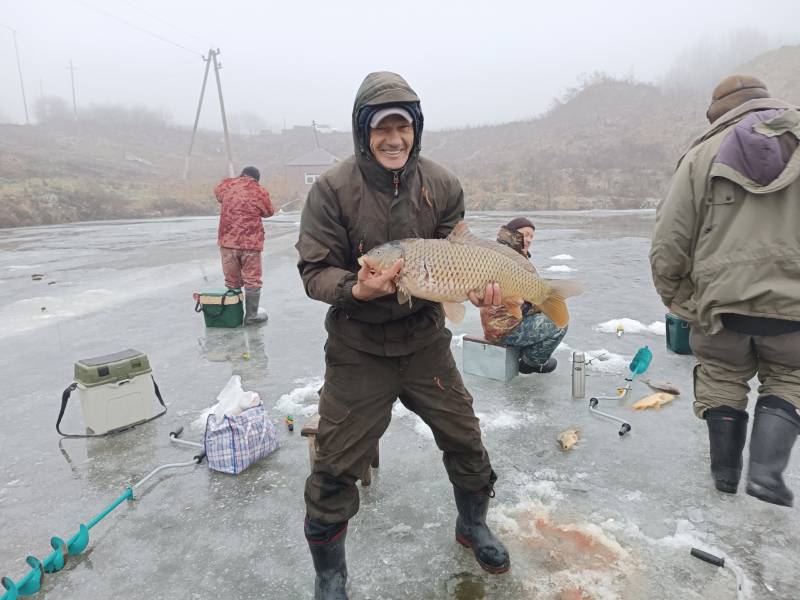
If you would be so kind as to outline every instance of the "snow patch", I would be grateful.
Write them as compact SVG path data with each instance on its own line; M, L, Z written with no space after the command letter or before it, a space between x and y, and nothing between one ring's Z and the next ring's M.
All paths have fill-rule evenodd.
M545 270L551 272L572 272L578 270L573 268L566 265L553 265L546 268Z
M631 358L611 352L604 348L585 352L589 371L613 374L628 373Z
M571 255L567 254L561 254L550 257L551 260L572 260L574 259Z
M666 335L666 324L662 321L653 321L650 325L646 325L639 321L633 319L623 318L614 319L592 326L595 331L607 333L618 333L620 325L624 334L633 333L650 333L658 335Z
M324 381L319 377L312 377L297 380L293 383L300 383L301 385L287 393L280 396L275 405L276 410L281 414L286 415L301 415L306 416L311 415L317 412L319 399L318 392Z

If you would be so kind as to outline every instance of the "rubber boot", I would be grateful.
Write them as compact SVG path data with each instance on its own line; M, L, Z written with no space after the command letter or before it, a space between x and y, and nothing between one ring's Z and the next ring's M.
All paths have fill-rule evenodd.
M463 546L471 549L479 565L486 571L493 574L501 574L510 570L510 559L508 551L503 544L492 532L486 523L486 518L490 498L495 495L490 485L479 492L469 492L454 486L454 492L458 515L456 523L456 541Z
M347 527L347 522L331 525L322 524L306 517L305 524L305 533L316 573L315 584L314 600L348 600L345 588L347 577L347 571L345 553L345 542Z
M259 306L261 290L260 288L245 288L245 317L244 324L246 325L266 322L268 318L267 313L263 310L259 310Z
M519 360L519 372L522 374L543 373L549 373L555 370L557 366L557 359L553 357L548 358L544 363L532 365L528 363L522 356Z
M755 410L754 423L751 434L748 478L746 490L748 494L766 502L789 507L793 506L793 493L784 483L782 474L788 463L792 448L800 430L800 415L793 405L779 397L769 395L759 399Z
M711 464L711 471L716 489L722 492L733 494L737 492L742 470L742 453L746 439L749 416L746 412L726 406L707 409L704 414L708 429Z

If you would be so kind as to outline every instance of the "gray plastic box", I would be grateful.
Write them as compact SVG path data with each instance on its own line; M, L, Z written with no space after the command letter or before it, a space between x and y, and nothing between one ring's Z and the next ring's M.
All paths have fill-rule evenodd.
M519 348L490 343L486 339L464 335L463 341L462 367L464 372L504 382L508 382L519 374Z

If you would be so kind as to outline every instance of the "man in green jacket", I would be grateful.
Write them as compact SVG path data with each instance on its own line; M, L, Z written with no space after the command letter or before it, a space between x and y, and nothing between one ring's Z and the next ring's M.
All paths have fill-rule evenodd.
M356 482L373 460L378 441L390 423L392 406L397 398L431 427L453 487L457 509L456 540L473 551L482 568L498 574L510 569L509 553L489 529L485 520L496 477L481 439L479 423L450 350L451 332L445 328L442 305L419 299L403 305L397 302L394 280L403 264L399 260L389 271L375 272L358 265L356 258L384 242L406 238L445 238L464 214L463 190L455 176L441 166L419 155L424 121L418 97L404 79L395 73L379 72L368 75L359 88L351 115L355 154L322 175L310 191L301 216L298 266L307 295L330 305L325 322L327 331L325 380L320 395L317 457L305 487L306 510L305 531L316 571L315 598L346 598L345 536L348 520L358 512L359 496ZM500 293L496 284L489 285L478 305L500 304Z
M749 380L757 374L760 383L751 436L747 493L767 502L791 507L794 497L782 478L800 428L800 146L800 111L797 106L770 97L764 84L755 77L736 75L724 79L715 89L707 115L711 125L681 158L666 195L658 208L650 258L655 286L666 307L692 324L690 343L699 363L694 370L695 414L708 424L712 475L718 491L736 493L742 469L742 453L747 433Z

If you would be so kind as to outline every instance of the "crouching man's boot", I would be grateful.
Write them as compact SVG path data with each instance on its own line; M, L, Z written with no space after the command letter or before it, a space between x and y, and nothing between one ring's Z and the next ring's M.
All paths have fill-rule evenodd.
M347 527L347 522L330 525L326 525L310 519L306 516L304 529L316 572L314 600L347 600L347 594L345 588L347 577L347 570L345 556L345 542Z
M792 404L776 396L768 395L760 398L757 402L751 436L748 478L746 490L748 494L767 502L790 507L793 505L793 493L784 483L782 474L788 463L792 448L800 430L800 414Z
M486 523L489 501L494 495L491 485L478 492L470 492L454 486L454 492L458 515L456 523L456 540L463 546L472 550L479 565L486 571L493 574L499 574L507 572L510 568L510 559L508 551L503 544L492 532Z
M267 312L259 308L261 289L259 288L245 288L245 312L246 316L244 321L245 325L261 323L266 322L268 318Z
M709 435L711 470L716 489L722 492L736 494L741 475L742 465L742 452L746 441L748 417L746 412L726 406L722 406L706 410L703 416L706 421Z

